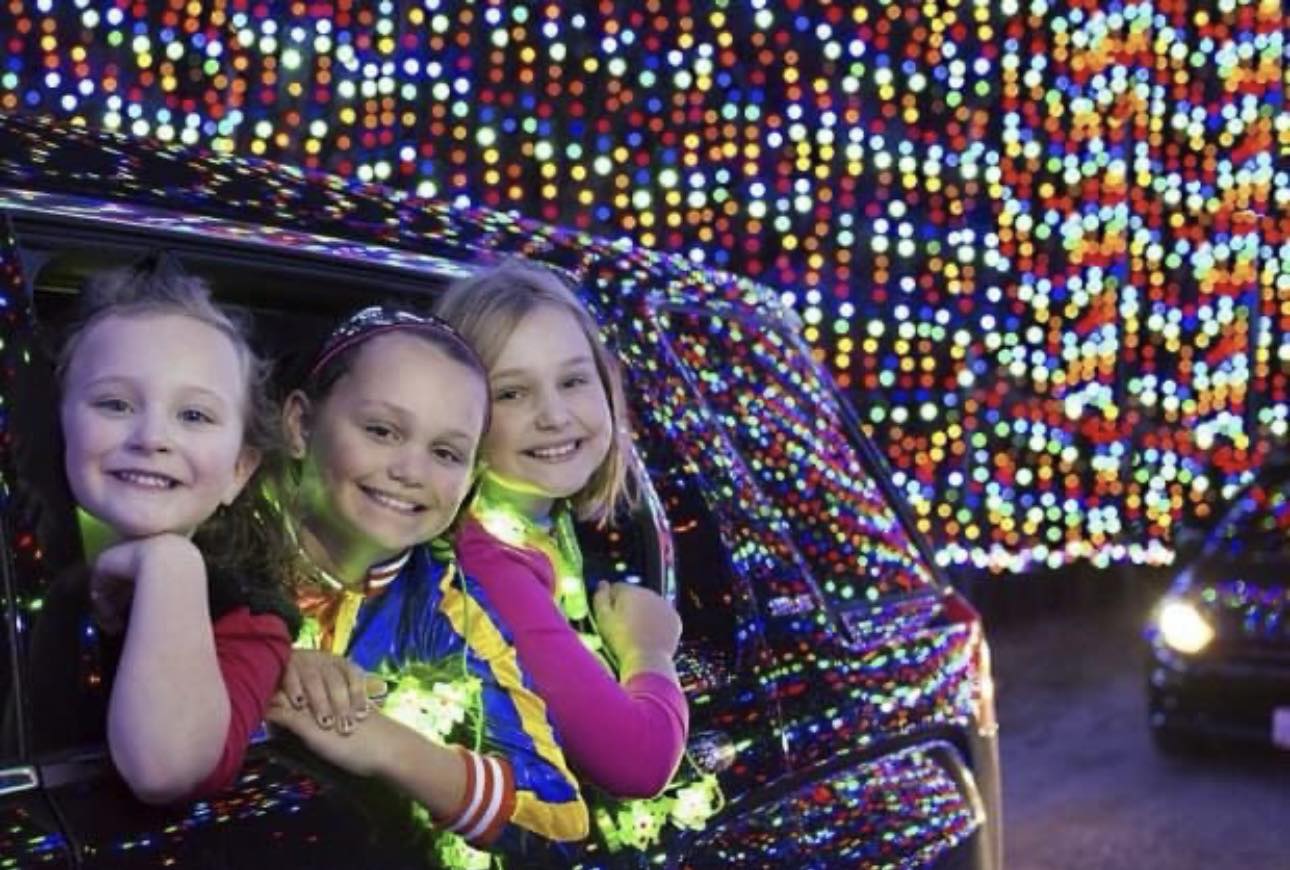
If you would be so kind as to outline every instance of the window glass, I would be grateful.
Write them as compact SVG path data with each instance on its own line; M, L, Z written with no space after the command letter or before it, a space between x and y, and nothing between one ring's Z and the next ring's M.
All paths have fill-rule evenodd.
M1243 490L1224 519L1219 525L1209 546L1210 553L1220 553L1232 557L1249 556L1255 558L1285 556L1290 550L1290 468L1276 467Z
M703 641L726 654L734 650L735 614L732 602L739 588L724 548L721 533L697 489L681 470L681 465L664 440L651 438L651 433L641 433L642 440L650 444L649 474L655 493L614 528L600 529L588 524L579 525L578 534L583 553L589 595L599 580L635 582L673 598L683 620L685 641ZM654 511L659 511L663 529L656 529Z
M711 418L763 493L767 519L799 554L823 594L836 605L844 606L925 590L936 580L875 480L870 476L848 435L837 399L799 343L766 324L716 316L708 311L665 309L657 312L657 322Z
M92 706L105 702L98 691L102 683L100 647L88 621L88 604L84 597L82 557L72 498L62 468L63 443L57 412L58 391L54 369L55 339L75 297L41 288L38 270L33 275L33 321L23 367L15 373L10 400L11 447L14 464L13 502L7 514L13 553L15 591L24 661L32 749L39 758L99 745L103 742L104 720L88 713ZM29 262L44 262L44 257L33 257Z

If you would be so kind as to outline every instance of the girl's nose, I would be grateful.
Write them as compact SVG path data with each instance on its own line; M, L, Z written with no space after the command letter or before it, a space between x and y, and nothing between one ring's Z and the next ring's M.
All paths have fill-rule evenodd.
M548 429L559 429L568 423L569 419L568 409L564 401L557 395L549 393L542 396L534 421L539 428Z
M142 411L135 418L135 423L130 434L129 447L140 452L167 452L173 447L170 423L165 414Z
M401 452L389 466L388 471L390 478L404 486L412 488L419 488L423 486L428 477L431 458L424 450L416 449L409 449Z

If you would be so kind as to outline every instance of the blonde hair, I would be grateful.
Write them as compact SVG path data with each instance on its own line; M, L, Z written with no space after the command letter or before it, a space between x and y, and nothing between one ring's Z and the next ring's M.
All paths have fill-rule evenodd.
M639 489L630 458L632 447L621 369L614 355L602 341L595 321L570 287L553 270L516 258L454 283L435 306L435 313L450 323L472 344L486 365L492 369L517 326L531 311L546 305L570 313L588 341L596 369L610 407L612 432L608 453L585 486L569 499L578 518L604 526L613 524L616 511L634 505Z

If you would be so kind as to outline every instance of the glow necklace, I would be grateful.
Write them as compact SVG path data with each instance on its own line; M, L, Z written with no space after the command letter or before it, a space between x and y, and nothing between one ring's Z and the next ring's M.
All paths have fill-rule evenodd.
M557 604L583 641L617 675L619 671L602 640L589 607L583 573L583 561L574 528L572 512L566 500L555 500L549 529L534 520L505 496L542 495L530 486L519 487L487 470L467 512L490 534L508 546L539 551L548 558L555 574ZM656 797L644 799L616 799L604 794L593 809L593 819L611 854L625 849L646 850L657 843L666 825L688 830L703 830L709 819L724 807L725 799L716 776L702 771L686 752L681 767L665 790Z
M561 611L587 646L599 655L617 673L616 664L602 641L589 604L583 572L583 562L575 531L572 512L566 500L558 499L553 502L550 527L543 526L518 507L508 496L541 495L530 486L519 486L488 469L467 511L489 534L511 547L536 551L546 556L553 569L555 581L554 597Z

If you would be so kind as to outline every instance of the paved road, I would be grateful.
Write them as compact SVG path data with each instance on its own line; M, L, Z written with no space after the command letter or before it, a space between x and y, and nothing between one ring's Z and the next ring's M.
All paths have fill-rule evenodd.
M1005 811L1005 851L1008 870L1155 870L1215 870L1219 868L1290 870L1290 754L1237 752L1181 759L1162 756L1153 749L1144 724L1143 655L1139 629L1145 604L1122 601L1110 607L1085 604L1074 614L1013 619L991 631L998 682Z

